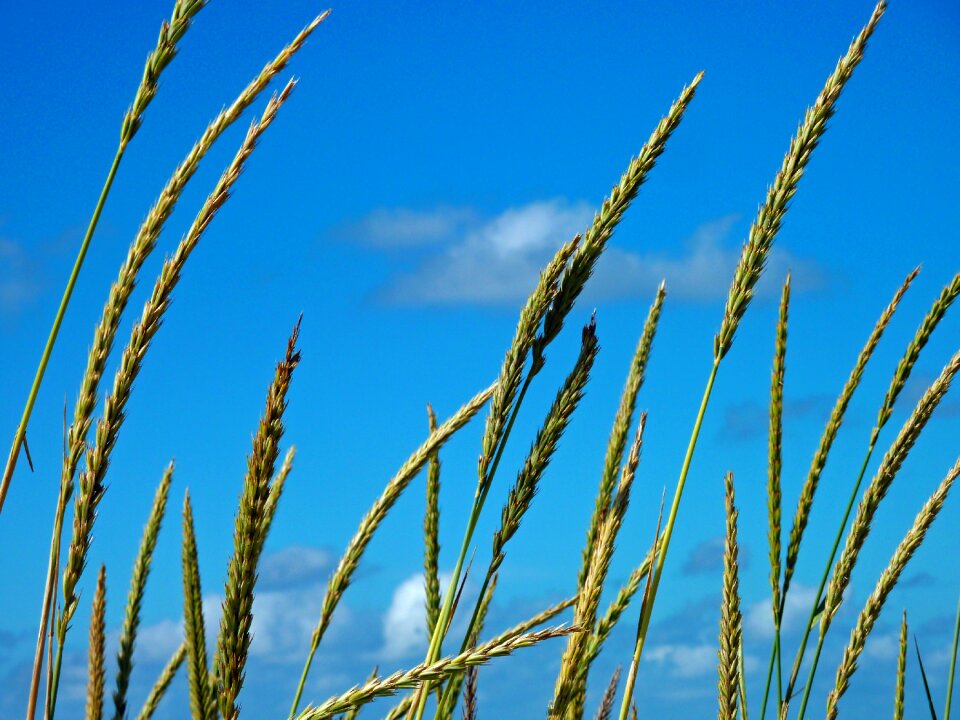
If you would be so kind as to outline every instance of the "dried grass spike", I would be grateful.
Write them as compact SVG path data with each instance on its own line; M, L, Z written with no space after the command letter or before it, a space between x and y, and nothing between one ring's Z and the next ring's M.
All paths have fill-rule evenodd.
M742 622L738 584L737 509L735 505L733 474L728 472L725 479L726 536L724 558L723 593L722 612L720 624L720 643L718 671L719 707L718 719L723 720L737 720L737 701L739 689L739 653L741 644Z
M907 614L904 609L900 631L894 707L894 720L903 720L904 714L905 684L905 679L908 638Z
M426 491L426 508L424 520L424 568L426 607L427 635L432 637L440 612L441 600L439 578L439 511L440 473L441 466L438 452L434 452L429 458ZM437 430L437 418L432 406L427 404L428 427L431 434Z
M215 666L219 690L218 704L223 720L236 720L239 714L238 696L244 680L244 670L251 640L252 610L257 567L263 545L262 527L280 442L284 431L283 416L287 406L287 395L294 372L300 361L300 353L296 346L299 333L299 321L289 338L284 359L277 365L274 377L268 391L265 410L253 440L253 448L247 460L247 469L235 523L233 554L229 562L224 594L223 611L218 638Z
M603 695L594 720L609 720L612 713L616 696L618 684L621 672L620 666L617 666L611 678Z
M89 633L88 664L88 677L86 707L86 720L101 720L103 713L103 706L105 679L105 605L106 579L105 566L101 564L94 598Z

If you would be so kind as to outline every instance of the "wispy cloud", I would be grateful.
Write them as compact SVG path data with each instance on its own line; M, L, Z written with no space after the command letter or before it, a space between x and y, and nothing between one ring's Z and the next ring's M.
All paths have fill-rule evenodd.
M720 572L723 566L723 561L725 540L723 536L719 536L702 541L693 547L684 562L682 572L686 575L693 575L715 573ZM739 551L739 567L743 573L749 566L749 548L741 544Z
M729 404L724 411L724 419L717 434L721 440L732 442L746 442L766 435L769 425L769 409L767 405L751 400ZM785 398L783 408L783 416L785 420L805 418L827 420L833 401L828 395L810 395L805 397Z
M381 291L381 298L388 303L409 305L476 304L496 304L513 302L529 293L545 260L565 241L584 228L592 215L590 208L582 203L574 204L553 200L510 209L495 217L467 224L461 234L448 236L436 250L422 258L416 268L398 272ZM426 224L421 216L417 224Z
M443 207L433 211L378 210L352 226L341 229L340 234L367 245L390 250L405 249L405 257L391 256L400 265L378 295L385 302L404 305L480 304L514 303L523 299L534 285L542 267L561 244L588 227L593 217L593 207L585 203L557 199L529 203L486 218L470 208ZM716 300L725 296L741 248L732 235L739 218L729 215L701 225L678 249L667 252L637 252L613 244L601 259L586 294L594 300L617 299L650 295L664 278L673 297L694 301ZM757 292L770 295L788 270L792 271L795 291L818 290L827 284L826 274L818 264L776 247L770 259L767 277Z
M406 248L428 245L460 238L464 231L480 222L479 213L469 208L442 206L432 210L421 211L402 208L390 209L377 209L356 223L343 226L337 234L355 242L385 249Z
M42 287L38 268L19 242L0 236L0 314L7 316L16 316L30 303L39 297Z

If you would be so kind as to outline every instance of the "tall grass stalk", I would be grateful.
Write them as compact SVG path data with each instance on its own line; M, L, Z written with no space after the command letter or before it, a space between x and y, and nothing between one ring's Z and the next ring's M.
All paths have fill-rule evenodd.
M616 698L617 691L621 670L620 666L617 666L602 697L594 720L608 720L611 716Z
M782 550L781 539L782 492L781 487L782 457L782 426L784 381L786 365L787 336L791 278L788 273L782 292L776 334L774 358L771 380L771 392L768 443L768 532L772 610L774 626L774 645L766 682L769 687L774 669L774 657L776 661L776 671L778 707L782 704L782 674L780 663L781 624L780 605L780 594ZM765 714L767 695L765 691L761 715Z
M599 347L595 323L593 319L582 331L581 348L574 366L559 390L519 472L501 514L501 523L493 537L491 559L480 587L477 600L462 641L460 652L466 651L474 638L483 606L489 603L493 593L492 583L505 558L506 545L516 533L539 488L540 481L572 416L583 396ZM443 705L455 705L454 683L448 682L444 694Z
M93 602L89 635L88 660L88 675L85 720L102 720L105 683L105 643L106 575L105 566L101 565L99 573Z
M639 665L640 631L640 620L643 614L643 608L649 597L651 576L648 570L647 575L647 581L641 603L640 613L638 615L637 631L633 656L629 667L621 706L619 714L619 720L626 720L629 708L633 701L633 696L636 678ZM665 498L665 487L662 494L654 542L650 566L656 562L656 556L660 546L660 536Z
M183 516L182 576L184 599L184 624L187 661L187 677L191 712L193 720L213 720L215 716L215 690L210 681L210 672L206 647L206 632L203 610L197 544L189 492L184 497Z
M274 377L268 391L264 412L254 437L235 522L233 555L229 561L214 665L217 683L219 713L223 720L236 720L239 716L238 696L243 684L245 667L251 641L252 612L258 564L266 538L264 528L271 483L279 453L279 445L284 433L283 417L288 404L287 396L294 372L301 358L297 345L299 330L299 320L288 341L284 359L277 365Z
M828 581L830 570L835 560L852 511L881 432L891 416L894 405L909 377L912 369L936 327L960 292L960 273L943 290L933 304L908 345L894 373L877 415L877 420L871 434L866 453L837 530L832 547L824 568L807 624L804 631L788 685L788 697L794 687L809 637ZM881 318L868 345L870 352L890 319L904 293L916 275L916 269L907 279ZM791 535L791 547L795 548L792 557L791 567L795 564L803 529L806 523L805 519L795 540ZM805 506L808 515L812 500L814 485ZM864 360L855 371L858 383ZM822 455L825 462L825 451Z
M383 679L377 679L355 687L343 694L332 698L317 706L308 707L297 716L297 720L322 720L366 703L376 698L395 694L397 690L419 686L426 680L441 680L453 673L463 672L470 667L484 664L494 658L512 654L516 650L534 645L543 641L579 632L580 627L560 627L512 636L506 639L498 637L464 653L429 663L424 663L405 671L399 671Z
M358 528L348 545L326 587L319 620L312 634L310 647L293 700L289 718L293 719L296 715L313 659L332 618L333 614L350 583L361 558L381 523L408 485L430 459L450 437L470 421L488 401L493 394L496 386L492 385L472 398L435 431L431 432L427 439L408 459L388 483L380 496L362 519Z
M879 317L856 361L838 397L827 421L798 500L786 554L783 582L776 616L782 616L804 533L808 523L814 498L833 443L836 438L853 395L859 385L867 365L900 303L919 271L915 269L905 279ZM817 593L817 602L812 605L810 617L799 646L798 657L802 659L816 615L819 611L820 597L828 580L826 570ZM766 705L769 694L774 663L778 662L781 649L775 635L768 667L767 681L764 689L761 720L765 717ZM790 698L797 673L798 661L795 665L788 682L785 697ZM866 470L872 450L868 448L868 454L861 468L861 477ZM779 694L778 715L782 714L784 694Z
M586 629L592 627L595 621L602 592L614 551L615 541L623 522L628 506L633 483L639 463L647 415L641 414L635 435L622 470L610 510L601 525L587 577L578 599L574 621ZM561 666L555 686L554 696L548 712L549 720L561 720L571 714L582 713L580 685L584 664L589 648L589 634L574 635L569 639L561 661Z
M621 467L630 429L632 425L638 394L644 382L646 369L666 295L665 282L661 282L654 301L650 308L634 353L609 438L594 509L588 528L578 580L578 589L582 589L593 554L597 535L603 519L609 511L617 476Z
M162 23L156 46L148 55L141 79L132 103L123 116L118 147L82 241L40 360L0 483L0 513L3 507L25 437L32 411L64 317L103 209L127 147L142 124L144 113L159 89L159 77L176 55L179 42L190 26L193 18L206 4L206 0L176 0L170 20ZM32 708L27 715L32 718Z
M85 567L98 505L106 489L105 482L110 456L125 416L124 410L150 344L159 328L185 264L213 218L230 196L230 192L261 135L271 123L294 87L292 80L280 94L272 98L259 121L253 124L239 150L199 212L174 254L165 261L150 298L146 302L141 317L132 330L130 340L122 355L113 390L104 403L103 417L98 424L96 435L97 442L86 451L86 468L80 475L79 491L75 501L73 530L62 581L63 605L57 620L57 646L48 701L48 718L52 718L55 707L64 644L69 626L77 605L76 587Z
M439 534L439 503L441 466L438 452L434 452L429 459L426 489L426 509L424 519L424 572L425 594L426 626L428 635L432 635L437 623L440 611L439 555L440 551ZM437 430L437 417L431 405L427 404L428 428L431 434Z
M32 720L35 706L43 657L47 623L52 623L54 587L59 571L63 525L66 509L74 490L74 475L86 447L86 442L98 396L98 389L121 319L144 263L154 248L167 219L173 211L184 189L197 170L202 159L226 129L230 127L283 69L316 28L328 15L329 11L319 16L305 28L251 81L230 106L219 113L174 172L141 225L111 290L95 332L68 436L52 536L47 578L42 606L27 717Z
M702 77L701 72L681 94L606 199L583 238L576 238L564 245L541 275L539 282L521 314L514 340L507 352L486 425L478 471L478 483L457 561L446 593L437 628L432 635L426 658L427 663L439 657L446 626L449 624L454 595L473 533L518 410L531 381L545 363L544 350L559 333L567 316L575 303L614 230L664 149L668 139L678 125ZM419 699L409 717L421 720L425 709L426 691L418 689ZM517 391L528 354L534 356L527 379L518 395Z
M799 717L802 718L812 682L816 673L822 648L833 618L838 611L853 570L871 527L873 516L914 444L947 391L960 368L960 351L958 351L923 395L883 459L876 474L864 493L846 539L843 550L833 569L826 591L817 644L809 670ZM795 684L803 656L803 642L793 666L787 694L788 699ZM834 554L858 489L858 482L834 544ZM810 627L816 619L813 612L803 638L808 636ZM823 574L826 578L830 567L829 561ZM819 592L814 608L819 608L820 596ZM824 583L821 579L820 593Z
M664 532L664 545L653 574L650 601L642 616L641 653L645 642L680 504L702 424L720 364L732 344L738 326L753 296L754 288L764 270L769 253L791 199L812 153L826 129L826 122L834 115L836 101L863 55L867 41L886 9L886 0L880 0L867 24L850 46L846 55L839 61L813 106L808 109L755 222L752 226L735 272L721 326L714 343L714 358L683 462L674 497Z
M720 623L720 642L718 670L719 707L718 720L736 720L739 685L739 656L742 643L742 619L740 607L738 569L737 521L738 515L735 503L733 474L728 472L725 477L725 495L726 525L721 622Z

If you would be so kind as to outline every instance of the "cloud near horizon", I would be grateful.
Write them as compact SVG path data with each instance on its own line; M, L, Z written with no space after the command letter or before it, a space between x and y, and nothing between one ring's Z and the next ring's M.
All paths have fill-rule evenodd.
M560 245L589 226L595 212L591 204L555 199L532 202L486 218L471 208L441 207L435 210L380 209L340 231L341 236L388 253L398 266L376 296L383 302L398 305L508 304L523 300L534 286L540 271ZM611 244L598 263L595 275L585 293L595 300L608 300L651 295L664 278L671 296L690 301L707 301L725 298L730 278L740 254L740 244L733 241L732 232L739 217L730 215L703 224L675 250L638 252ZM826 272L814 261L794 255L783 248L775 248L768 264L768 277L779 278L792 271L794 291L823 290L828 280ZM773 283L761 282L759 293L770 294ZM398 255L403 251L412 264Z

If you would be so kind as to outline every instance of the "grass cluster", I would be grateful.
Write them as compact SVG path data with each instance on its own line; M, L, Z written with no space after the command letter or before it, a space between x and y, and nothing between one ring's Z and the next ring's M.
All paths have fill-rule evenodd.
M804 115L742 248L713 345L712 362L671 501L662 502L649 549L606 609L601 600L641 459L647 415L636 409L667 293L663 284L656 294L632 358L602 463L595 502L571 598L485 641L484 628L501 567L585 390L601 344L594 320L582 329L580 351L548 408L503 503L486 568L472 570L481 587L472 607L461 596L478 525L522 404L613 233L691 105L703 76L699 73L680 93L601 205L589 227L562 246L543 271L521 314L496 380L441 423L429 407L428 433L365 514L329 580L288 718L296 720L359 716L361 707L379 697L399 696L389 718L450 720L459 708L464 718L477 719L479 667L539 642L558 641L559 670L546 713L551 720L579 720L592 712L586 706L590 671L615 625L626 616L636 623L635 643L621 690L619 668L608 681L594 717L624 719L641 715L634 693L674 532L682 526L681 508L700 431L721 366L734 342L801 178L887 6L881 0ZM292 80L269 99L173 253L167 258L126 344L97 422L93 421L105 369L132 291L162 229L205 154L270 84L326 16L326 12L307 25L209 126L173 173L130 245L97 325L66 437L31 684L26 699L27 719L56 717L64 650L76 614L113 449L118 442L128 400L187 261L242 173L245 163L295 88ZM824 467L867 364L917 272L909 274L871 331L827 422L799 497L789 534L784 532L781 484L784 385L788 380L790 277L784 283L775 334L770 395L767 493L771 607L775 629L764 686L749 690L759 694L760 717L805 718L824 643L846 601L851 575L868 540L878 508L960 368L960 350L923 393L865 485L874 452L920 354L960 292L960 273L937 296L894 370L834 541L794 657L782 643L782 620ZM235 519L233 550L225 573L223 606L211 657L208 653L194 517L188 493L182 501L182 570L184 637L137 716L149 719L180 669L186 674L193 720L235 720L240 718L260 557L295 456L291 446L281 461L285 411L299 361L298 321L268 387L263 414L256 427ZM372 538L399 498L425 468L427 508L424 523L425 618L430 640L422 664L382 677L376 670L364 681L329 699L303 698L312 662ZM105 614L107 568L100 567L90 613L86 718L131 717L128 696L143 598L174 475L172 463L161 478L134 565L118 643L116 676L107 694ZM178 43L205 5L204 0L177 0L170 21L164 23L129 110L123 117L118 148L42 356L0 485L0 511L21 454L32 408L67 305L119 164L141 126L161 75L176 54ZM726 540L718 641L718 718L748 718L734 476L725 475ZM857 617L826 700L826 716L837 717L867 641L893 588L940 512L960 470L959 460L923 505ZM441 453L444 443L487 408L473 497L448 586L442 589L439 574ZM904 613L892 707L893 717L903 717L908 635ZM960 624L958 612L944 717L949 719ZM538 630L569 608L573 623ZM932 713L934 706L917 646L917 658ZM463 628L462 637L449 637L454 627Z

